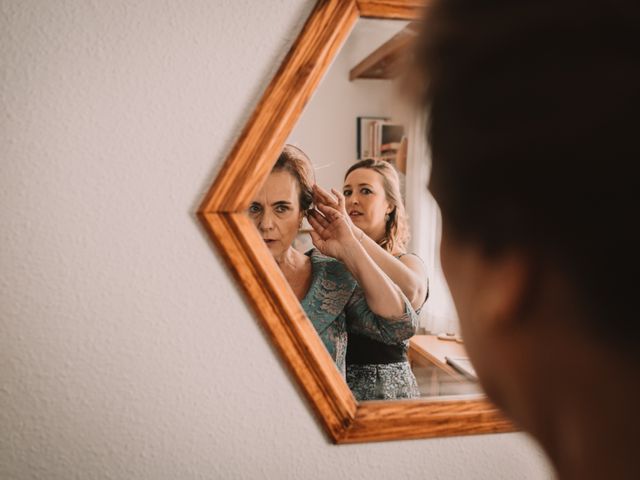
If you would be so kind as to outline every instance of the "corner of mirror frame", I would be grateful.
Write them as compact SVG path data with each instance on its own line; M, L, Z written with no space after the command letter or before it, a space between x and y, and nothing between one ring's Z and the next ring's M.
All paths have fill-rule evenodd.
M359 17L411 20L419 19L426 2L413 0L319 0L275 76L270 83L197 212L200 220L245 293L264 329L276 347L331 439L336 443L349 443L513 431L514 427L494 406L484 399L476 399L449 401L426 399L382 402L356 402L294 295L258 234L243 210L268 174L286 140L315 89Z

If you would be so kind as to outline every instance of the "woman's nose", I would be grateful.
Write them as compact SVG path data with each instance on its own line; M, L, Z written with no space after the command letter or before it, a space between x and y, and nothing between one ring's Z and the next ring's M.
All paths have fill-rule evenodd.
M262 216L259 223L259 229L263 231L271 230L273 227L273 217L270 212L265 212Z

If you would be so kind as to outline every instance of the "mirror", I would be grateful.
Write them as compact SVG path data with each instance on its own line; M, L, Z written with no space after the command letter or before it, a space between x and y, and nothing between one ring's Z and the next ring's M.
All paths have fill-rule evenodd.
M433 374L437 354L430 345L423 346L424 358L413 359L417 378L419 370L418 359L430 368L422 381L424 397L410 400L357 402L345 382L264 242L246 213L246 209L264 182L287 140L303 144L305 117L313 112L313 103L322 97L318 85L331 64L339 65L339 51L359 18L374 18L416 21L420 16L421 2L396 0L346 1L319 1L279 70L267 89L199 209L200 219L245 292L265 330L271 339L332 440L339 443L511 431L513 427L489 402L475 394L471 396L450 395L470 392L450 389ZM319 163L316 167L319 183L341 181L343 165L336 164L333 171L324 166L328 154L314 154L315 147L310 143L304 147ZM351 152L345 160L349 164L356 155L357 132L355 126L356 118L346 119L353 126L334 135L344 134ZM353 75L372 70L374 75L386 71L385 61L372 66L363 61ZM370 115L393 116L393 111L359 111L362 127ZM393 161L399 169L403 168L402 149L395 148ZM407 168L415 145L409 143L406 156ZM384 33L390 39L398 33L397 26ZM361 141L360 150L365 150L367 142ZM413 228L429 230L430 225ZM416 343L414 355L421 354ZM435 276L430 272L433 290ZM431 318L437 318L437 312L431 311ZM417 184L426 185L426 178ZM382 80L362 80L370 83ZM448 345L457 345L446 339Z
M424 122L401 95L400 75L419 27L418 22L359 18L286 141L300 148L311 160L317 183L327 191L333 188L342 191L346 172L357 160L373 157L389 163L400 179L400 196L408 214L407 222L410 238L405 250L421 258L429 279L429 297L420 310L417 334L406 343L407 355L395 354L383 355L391 347L350 335L347 342L346 368L349 384L356 398L370 400L378 398L395 399L418 396L430 397L481 394L474 371L468 360L459 331L456 313L439 262L440 221L438 207L426 188L429 174L428 150L424 136ZM303 254L313 247L310 235L311 226L305 221L293 245ZM369 363L352 367L351 362L363 362L367 357L367 350L375 350L369 355L387 363ZM305 308L317 330L327 327L321 322L315 322L314 313ZM399 360L409 360L411 372L405 372ZM350 345L358 354L351 353Z

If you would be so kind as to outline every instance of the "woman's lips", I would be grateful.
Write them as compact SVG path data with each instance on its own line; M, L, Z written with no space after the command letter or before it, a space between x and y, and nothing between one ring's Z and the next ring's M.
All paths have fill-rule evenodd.
M364 215L361 212L353 211L349 213L349 216L353 218L358 217Z

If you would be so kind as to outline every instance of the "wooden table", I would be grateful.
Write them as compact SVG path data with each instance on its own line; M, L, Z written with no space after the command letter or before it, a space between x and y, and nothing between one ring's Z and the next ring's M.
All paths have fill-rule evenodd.
M454 340L441 340L435 335L414 335L409 342L409 356L412 361L423 364L426 362L435 366L452 376L456 377L462 377L460 373L450 366L446 361L446 357L468 357L463 345Z
M477 394L481 393L480 387L477 381L468 378L456 370L446 362L446 357L467 357L464 345L453 340L441 340L435 335L416 335L410 339L408 352L409 360L422 396L430 397L439 396Z

